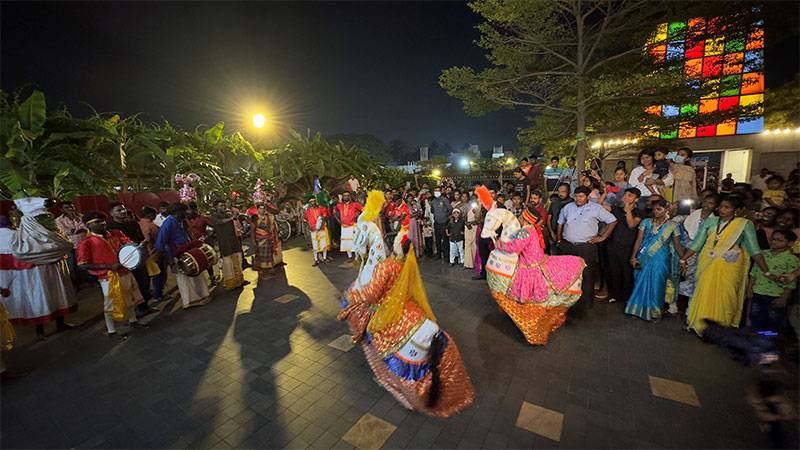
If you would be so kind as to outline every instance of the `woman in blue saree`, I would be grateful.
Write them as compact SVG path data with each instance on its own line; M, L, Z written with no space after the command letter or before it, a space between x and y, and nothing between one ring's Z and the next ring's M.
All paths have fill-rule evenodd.
M677 288L679 281L678 264L684 252L680 242L680 224L667 220L667 202L661 199L653 203L653 217L642 221L639 226L639 232L630 263L635 267L634 276L635 280L633 292L625 308L625 313L639 317L645 320L656 322L661 320L663 303L673 304L677 297Z

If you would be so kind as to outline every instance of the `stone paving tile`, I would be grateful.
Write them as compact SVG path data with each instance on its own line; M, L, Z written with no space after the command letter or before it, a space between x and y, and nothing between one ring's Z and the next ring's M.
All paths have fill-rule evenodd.
M285 251L286 271L263 282L251 270L244 273L251 284L242 290L227 293L216 288L212 303L186 312L171 305L146 319L152 327L145 331L133 330L127 342L114 346L104 337L98 297L91 288L81 292L79 329L53 335L44 343L34 343L32 328L20 327L18 348L3 355L7 367L30 369L28 377L1 383L0 422L3 448L355 448L343 438L366 413L397 427L383 444L384 448L758 448L770 445L744 399L756 372L731 360L724 351L682 331L680 321L669 317L656 326L624 315L620 304L596 304L581 321L570 320L552 336L546 348L527 345L519 331L491 299L486 283L470 281L471 272L426 259L419 261L428 297L441 325L457 343L478 395L473 406L450 419L433 419L405 409L375 383L360 348L345 352L328 345L348 332L345 324L337 320L341 292L351 281L356 271L337 267L345 258L334 254L335 262L311 269L311 253L303 246ZM544 437L515 426L524 402L564 414L559 439ZM703 404L695 407L653 395L650 376L689 384Z

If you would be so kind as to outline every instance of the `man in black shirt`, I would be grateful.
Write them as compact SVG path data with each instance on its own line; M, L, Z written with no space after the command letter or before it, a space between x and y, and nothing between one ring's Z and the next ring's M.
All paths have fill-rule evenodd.
M138 222L129 220L128 216L128 212L124 204L120 202L112 202L108 204L108 212L112 219L107 225L107 229L112 230L119 230L129 238L133 243L138 244L142 243L145 239ZM144 300L137 308L139 315L144 315L158 311L148 306L148 301L152 298L149 287L149 277L144 259L139 266L131 272L136 280Z
M634 270L629 262L638 234L638 225L645 216L645 212L635 207L641 192L636 188L628 188L622 198L622 206L615 206L601 205L617 217L617 225L608 239L608 264L605 271L607 288L609 293L609 302L619 301L627 302L632 292L634 284Z
M513 172L515 179L515 190L521 193L522 197L523 205L527 205L530 200L530 194L531 190L530 186L530 182L520 167L516 167Z
M558 224L558 220L560 213L564 206L565 206L573 201L570 197L570 185L567 183L561 183L558 188L558 198L552 201L548 213L549 220L547 223L550 239L549 248L552 255L558 255L558 247L554 238L557 234Z

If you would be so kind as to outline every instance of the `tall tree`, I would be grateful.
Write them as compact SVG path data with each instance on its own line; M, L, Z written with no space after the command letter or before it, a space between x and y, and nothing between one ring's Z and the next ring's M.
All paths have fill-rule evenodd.
M488 51L487 58L493 66L479 72L469 67L455 67L445 70L440 77L440 84L450 95L462 100L467 114L478 116L505 107L527 107L534 113L533 126L521 133L523 143L558 143L575 146L579 168L585 163L587 148L587 133L598 129L641 128L642 112L648 104L682 104L690 93L706 92L683 83L682 72L671 70L653 71L652 63L659 55L643 58L643 47L657 25L674 17L686 18L692 4L636 0L478 0L468 5L486 20L477 27L481 33L478 45ZM742 8L741 2L730 2L725 8ZM724 4L717 2L713 5L721 10Z

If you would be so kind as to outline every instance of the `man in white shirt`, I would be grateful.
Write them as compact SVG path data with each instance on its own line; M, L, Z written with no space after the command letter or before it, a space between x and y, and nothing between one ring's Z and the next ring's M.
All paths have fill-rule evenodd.
M165 201L162 201L158 204L160 212L153 221L158 227L161 227L163 223L169 216L168 209L169 203Z
M766 168L762 168L758 174L754 175L750 178L750 184L752 189L761 189L762 193L769 189L766 183L766 179L769 178L770 174L769 170Z
M357 192L360 187L360 183L359 182L353 174L351 174L349 179L347 183L348 185L349 190L354 193Z

